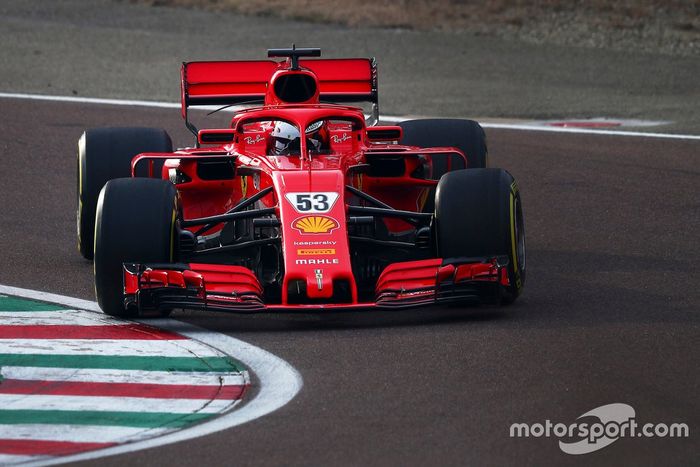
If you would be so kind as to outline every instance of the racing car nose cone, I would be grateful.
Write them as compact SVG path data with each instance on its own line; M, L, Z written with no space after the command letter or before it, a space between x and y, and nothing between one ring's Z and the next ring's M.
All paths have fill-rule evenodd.
M300 282L306 286L301 297L295 297L294 302L322 303L338 294L336 289L349 292L348 296L356 297L356 287L351 266L347 233L344 194L345 189L343 172L339 170L314 170L309 177L309 172L289 171L274 173L273 178L280 202L280 222L282 231L285 272L283 288L283 302L290 297L284 295L289 289L289 285Z

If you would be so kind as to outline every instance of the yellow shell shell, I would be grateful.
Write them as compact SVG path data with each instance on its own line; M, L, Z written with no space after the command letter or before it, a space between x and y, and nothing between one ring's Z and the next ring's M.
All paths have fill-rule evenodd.
M327 233L333 229L338 227L338 223L334 219L323 216L309 216L298 219L294 224L294 227L305 233Z

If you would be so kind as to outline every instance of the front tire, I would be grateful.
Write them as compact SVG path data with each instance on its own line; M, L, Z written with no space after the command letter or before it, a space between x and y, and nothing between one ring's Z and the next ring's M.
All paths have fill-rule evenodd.
M521 293L525 282L526 266L524 220L520 193L513 177L504 169L486 169L461 170L448 173L442 177L437 187L435 205L436 248L438 256L445 259L458 258L507 256L509 261L507 269L510 285L506 288L501 300L505 304L513 302Z
M96 212L94 259L95 286L97 301L100 307L106 314L118 317L136 317L137 310L124 308L123 262L143 263L173 263L176 243L177 193L173 184L167 181L147 178L124 178L109 181L100 192Z
M86 130L78 141L77 188L77 232L79 253L86 259L93 259L95 217L98 195L107 181L118 178L131 176L131 161L135 155L145 152L172 152L172 143L168 134L163 129L134 127L136 128L99 128Z

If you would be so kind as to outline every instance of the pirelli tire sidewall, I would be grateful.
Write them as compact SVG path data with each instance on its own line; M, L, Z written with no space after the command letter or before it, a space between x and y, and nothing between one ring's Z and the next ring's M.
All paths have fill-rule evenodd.
M525 230L521 196L516 182L511 178L511 183L509 184L508 201L508 223L510 234L508 237L510 244L508 248L509 253L508 255L509 259L508 272L510 285L507 289L507 293L502 298L502 303L511 303L521 294L524 284L526 273Z
M141 264L174 262L177 251L176 227L178 208L177 190L173 184L166 180L143 178L122 178L109 181L100 192L96 212L94 258L95 289L97 301L101 309L107 314L120 317L133 317L137 315L136 309L125 309L123 301L123 263L134 263Z
M493 168L452 171L441 178L436 191L435 214L435 231L437 256L444 258L508 256L508 275L510 286L503 288L502 303L511 303L521 294L524 285L526 268L525 230L521 196L516 182L506 170Z
M131 176L131 162L134 156L144 152L172 152L172 142L166 131L156 128L125 127L121 128L98 128L86 130L78 140L77 174L77 230L78 250L85 259L93 259L94 228L97 201L100 191L108 180ZM158 163L155 168L157 175L163 163Z

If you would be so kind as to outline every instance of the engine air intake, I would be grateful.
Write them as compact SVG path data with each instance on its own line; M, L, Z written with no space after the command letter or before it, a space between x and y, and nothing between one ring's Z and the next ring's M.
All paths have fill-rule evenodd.
M274 83L274 91L276 96L281 100L288 103L300 103L305 102L313 98L316 93L317 87L316 81L311 75L298 73L285 74L277 78Z

